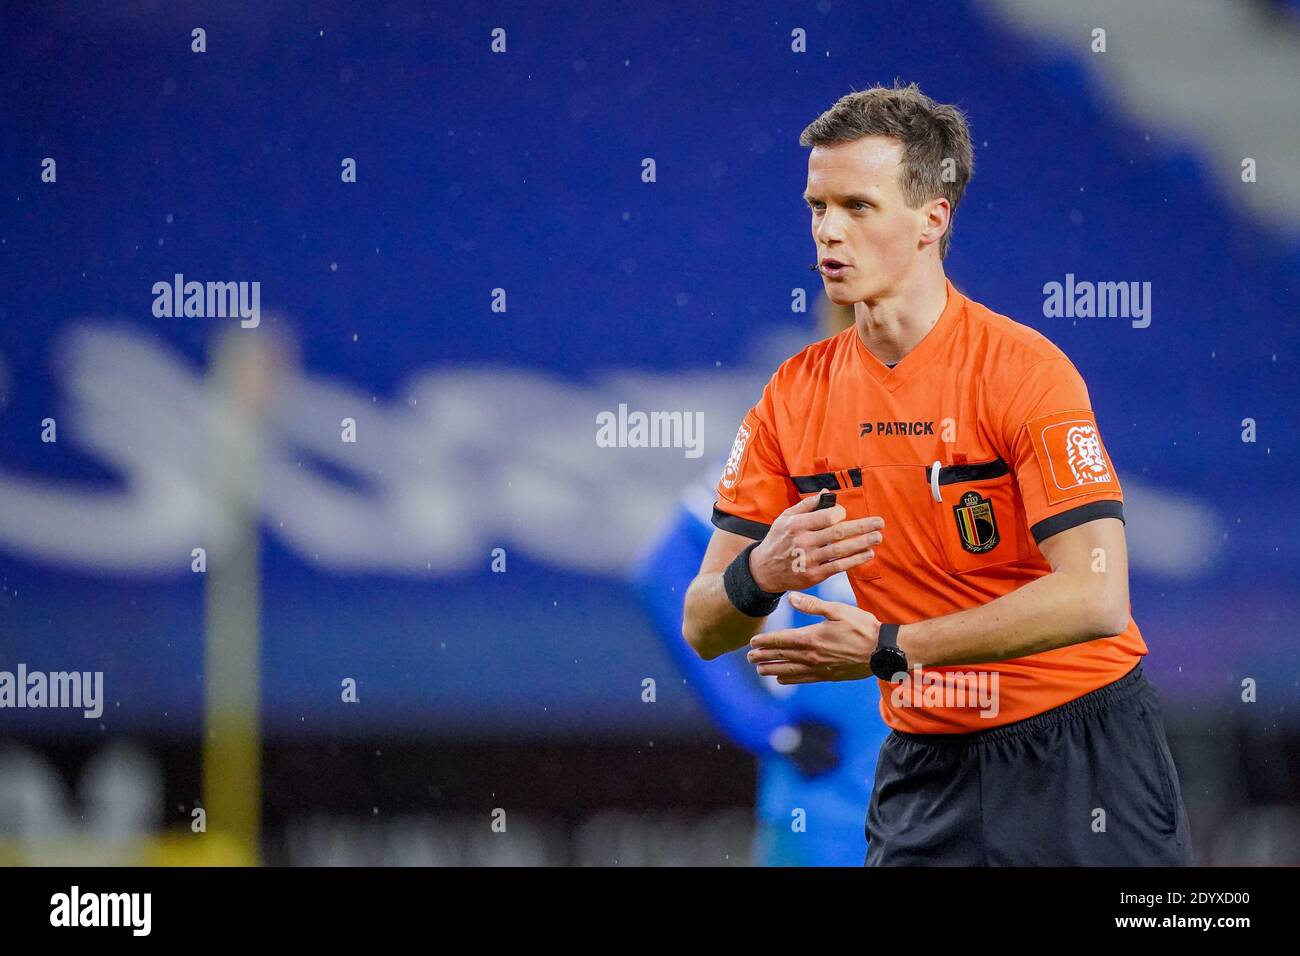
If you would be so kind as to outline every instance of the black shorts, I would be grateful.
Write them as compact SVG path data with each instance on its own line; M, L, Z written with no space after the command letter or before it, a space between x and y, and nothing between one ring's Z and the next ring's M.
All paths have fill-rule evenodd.
M916 734L893 731L882 744L867 819L867 865L1185 866L1191 863L1190 833L1178 775L1166 739L1158 692L1137 666L1121 679L1041 714L996 728L963 734Z

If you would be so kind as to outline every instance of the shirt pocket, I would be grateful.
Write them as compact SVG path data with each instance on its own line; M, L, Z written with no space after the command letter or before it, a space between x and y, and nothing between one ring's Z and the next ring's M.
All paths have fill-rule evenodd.
M926 492L921 478L923 466L916 464L873 464L860 466L862 482L859 512L856 516L881 516L884 520L883 543L876 548L876 557L866 564L848 572L851 576L860 571L863 579L879 579L892 571L906 578L919 562L925 561L923 545L931 539L928 523Z
M925 467L924 475L944 565L951 574L963 574L1022 561L1027 557L1026 533L1019 517L1018 491L1012 473L1004 460L999 457L988 461L948 465L937 462Z

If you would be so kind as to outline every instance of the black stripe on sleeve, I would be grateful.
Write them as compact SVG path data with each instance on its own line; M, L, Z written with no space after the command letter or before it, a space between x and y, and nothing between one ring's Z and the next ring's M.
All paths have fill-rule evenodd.
M1036 543L1040 543L1048 537L1096 519L1114 517L1124 521L1122 500L1104 500L1085 504L1042 520L1031 527L1031 531Z
M715 504L712 515L712 523L720 529L747 537L757 541L764 540L771 526L735 516L720 510Z

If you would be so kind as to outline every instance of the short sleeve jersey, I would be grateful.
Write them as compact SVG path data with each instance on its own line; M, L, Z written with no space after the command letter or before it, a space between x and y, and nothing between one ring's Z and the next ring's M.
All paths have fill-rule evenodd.
M949 282L946 308L928 334L892 369L873 356L853 327L808 347L779 367L741 423L718 484L713 520L716 527L759 540L780 513L804 497L830 488L851 519L877 514L885 519L885 537L872 560L848 572L858 605L885 621L907 624L983 605L1051 571L1038 545L1053 535L1092 520L1124 517L1120 482L1100 436L1085 384L1069 359L1042 335L963 296ZM881 682L881 715L892 728L914 733L966 733L1021 720L1084 695L1125 675L1148 651L1132 617L1123 633L1009 661L922 669L930 681L938 674L954 691L926 706L896 702L891 685ZM997 708L955 691L974 669L997 681Z

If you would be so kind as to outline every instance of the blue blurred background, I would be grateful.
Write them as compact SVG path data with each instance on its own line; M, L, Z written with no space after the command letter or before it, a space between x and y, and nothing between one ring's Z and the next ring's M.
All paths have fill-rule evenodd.
M948 274L967 295L1046 334L1080 367L1128 497L1133 612L1152 650L1145 667L1162 691L1201 855L1208 862L1300 862L1297 475L1300 125L1295 108L1300 22L1293 4L1052 2L822 3L695 4L201 4L7 5L0 15L0 543L0 669L102 670L108 703L101 720L51 710L0 711L10 759L70 786L111 745L160 770L158 826L193 793L203 709L204 576L191 571L191 548L218 545L229 530L211 498L214 355L223 336L263 339L278 357L257 474L268 853L287 862L389 860L293 837L302 815L425 812L436 803L417 765L480 766L485 791L503 779L535 798L536 838L518 862L603 859L610 823L581 830L592 814L743 810L753 795L748 761L715 729L656 634L628 579L688 485L712 475L771 370L815 336L811 313L791 311L796 289L816 298L798 132L842 93L902 77L970 116L977 172L956 217ZM236 319L154 317L152 286L180 272L188 280L261 282L261 326L243 331ZM620 406L704 414L701 451L597 447L595 416ZM1152 320L1044 317L1044 284L1076 280L1150 282ZM378 796L373 752L400 740L410 776ZM717 862L697 835L679 840L681 860ZM733 814L721 842L743 856L744 817ZM631 795L602 776L671 781ZM536 781L584 776L586 800ZM357 680L359 703L340 704L340 680ZM352 791L336 793L340 761L356 776ZM339 442L342 418L356 420L358 441ZM190 52L193 28L206 29L207 52ZM41 182L43 158L57 160L57 182ZM1242 703L1244 679L1258 681L1258 702ZM432 859L478 861L465 846ZM344 158L356 160L356 183L340 181ZM45 418L57 421L58 442L41 441ZM659 684L653 706L641 699L645 677Z

